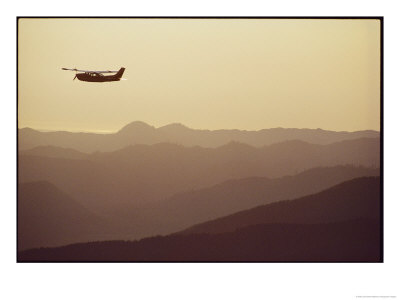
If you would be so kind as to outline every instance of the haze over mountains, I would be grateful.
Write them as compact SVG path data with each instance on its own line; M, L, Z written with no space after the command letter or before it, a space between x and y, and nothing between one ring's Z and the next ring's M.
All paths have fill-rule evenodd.
M321 191L343 181L364 176L378 176L380 170L360 167L344 166L312 169L296 175L273 179L254 177L227 181L211 187L194 191L177 194L169 198L150 203L139 205L127 202L119 202L114 197L108 205L109 209L101 211L102 222L90 215L86 217L88 210L95 211L97 206L87 203L84 198L77 197L80 203L85 203L86 207L81 206L81 211L77 209L76 200L66 194L48 182L31 182L19 184L19 208L27 207L27 203L35 207L37 223L25 213L28 209L19 212L19 220L26 225L20 227L19 244L20 250L32 247L59 245L86 240L127 239L136 239L154 235L167 234L182 230L194 224L207 221L228 215L249 208L282 200L292 199ZM56 232L57 228L63 228L70 220L72 225L67 230L74 232L64 237ZM24 228L29 228L28 233L22 235ZM58 207L57 213L52 212ZM72 215L71 211L77 212Z
M342 183L316 194L306 196L292 200L281 201L271 204L260 206L215 220L194 226L182 232L182 234L203 233L217 233L232 232L239 228L253 225L269 223L274 224L280 223L293 224L310 224L339 222L353 220L361 218L379 220L380 216L380 177L363 177L353 179Z
M371 229L370 242L379 241L379 185L369 177L380 175L380 133L373 131L343 132L303 129L268 129L257 131L223 130L194 130L178 124L155 128L142 122L133 122L114 134L102 134L59 132L41 132L26 128L19 130L18 175L18 247L20 251L36 247L51 247L80 242L104 241L102 244L89 244L104 252L108 260L122 260L124 256L132 260L208 260L264 260L295 259L304 260L313 252L318 259L340 260L339 256L325 249L329 243L336 246L349 243L345 258L355 257L357 250L360 254L355 260L379 259L379 251L361 249L366 240L357 240L357 235L365 236L367 227ZM275 247L259 246L263 251L250 254L252 245L242 245L244 253L232 252L222 259L218 251L226 251L236 243L240 244L244 241L255 244L258 240L269 244L273 241ZM182 233L125 244L106 241L117 240L135 240L153 236L177 233ZM78 260L90 252L94 261L96 257L84 244L71 246L83 255ZM284 247L293 247L291 239L298 240L299 236L303 238L298 247L289 253ZM192 239L200 252L184 250ZM316 238L315 248L310 247L304 241L311 243ZM68 256L63 252L62 256L74 260L78 256ZM149 245L162 248L155 252ZM115 257L114 249L123 256ZM321 233L331 237L320 239Z
M98 230L106 220L88 210L68 195L50 183L43 181L35 181L37 182L20 183L18 187L18 243L19 249L23 249L44 246L55 246L78 241L85 241L90 233Z
M180 230L193 224L211 220L260 205L296 198L316 193L347 180L367 176L379 176L379 169L347 166L332 167L311 169L296 175L272 179L260 177L252 177L227 181L211 187L177 194L165 200L143 206L132 214L125 210L121 215L138 217L138 210L141 216L149 215L149 220L155 221L159 224L163 224L162 230L151 234L169 233Z
M121 202L146 203L169 197L180 192L203 188L229 180L256 176L274 178L294 174L311 168L350 164L377 168L380 162L379 140L366 138L340 142L327 145L315 145L299 141L291 141L259 148L237 143L231 143L218 148L185 147L171 144L137 145L111 152L87 154L84 159L63 158L62 155L66 153L64 149L54 149L52 157L46 157L47 150L42 155L38 155L38 149L34 149L35 155L22 151L19 156L19 182L42 180L51 182L61 189L70 193L73 197L91 205L97 205L99 209L112 209L107 203Z
M317 194L298 199L271 204L196 226L184 231L170 236L149 238L134 242L114 241L78 244L57 248L28 250L19 253L19 261L369 261L380 261L382 256L380 245L380 177L370 177L350 180Z
M194 146L209 147L218 147L233 141L247 144L252 146L259 147L291 140L301 140L310 143L323 145L333 143L340 141L361 138L379 138L379 132L370 130L351 132L339 132L316 129L274 128L255 131L235 130L206 130L192 129L180 124L170 124L162 127L156 128L140 121L136 121L127 125L117 132L109 134L83 133L76 133L63 131L51 132L43 132L28 128L23 128L18 130L19 149L22 150L33 148L39 146L46 146L50 145L59 147L70 148L83 152L106 151L113 151L130 145L139 144L145 144L150 145L160 143L171 143L190 147Z

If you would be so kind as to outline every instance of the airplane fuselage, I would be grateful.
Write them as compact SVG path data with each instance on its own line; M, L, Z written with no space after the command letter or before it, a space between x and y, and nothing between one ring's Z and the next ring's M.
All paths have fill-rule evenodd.
M115 75L105 75L94 73L78 73L80 74L76 74L76 76L79 80L83 81L92 82L105 82L116 81L120 81L121 77L119 77Z
M83 72L81 73L76 73L75 77L73 79L78 78L78 80L90 82L103 82L120 81L121 78L126 68L122 67L121 67L119 71L91 71L74 69L62 68L62 70L65 70L79 72ZM103 75L103 73L115 73L117 74L109 75Z

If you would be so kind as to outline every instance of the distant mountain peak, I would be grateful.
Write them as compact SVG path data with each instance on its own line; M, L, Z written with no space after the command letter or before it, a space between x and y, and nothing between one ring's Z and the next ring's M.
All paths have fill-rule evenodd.
M262 147L290 140L300 140L307 143L312 144L326 145L346 140L353 140L359 138L379 138L379 132L374 131L352 132L342 132L328 131L316 129L274 128L257 130L221 129L217 130L192 128L180 123L173 123L160 127L153 126L141 121L135 121L126 125L114 134L96 133L49 131L38 131L28 128L20 129L18 133L19 149L30 149L37 146L52 145L65 148L72 148L83 152L90 153L96 151L110 151L119 149L130 144L145 144L150 145L162 142L169 142L186 146L199 146L209 148L217 148L222 146L233 140L238 142L245 143L253 147ZM307 144L302 144L299 142L293 143L285 146L291 147L307 147ZM236 148L237 144L230 148Z
M19 131L24 131L33 132L37 132L38 130L28 127L24 127L22 128L18 128Z
M157 128L160 130L191 130L190 128L180 123L173 123Z
M156 129L154 127L144 122L140 121L135 121L126 125L117 132L120 133L128 133L136 131L152 130Z

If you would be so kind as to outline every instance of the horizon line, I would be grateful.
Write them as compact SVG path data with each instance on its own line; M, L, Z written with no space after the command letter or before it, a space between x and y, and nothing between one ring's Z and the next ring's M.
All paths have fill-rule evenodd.
M74 130L68 129L55 129L35 128L27 126L17 128L18 130L25 129L30 129L35 130L41 132L62 132L81 133L104 134L114 134L120 132L124 128L134 123L146 125L153 128L157 130L158 129L173 125L177 125L191 130L206 131L227 131L232 130L252 132L256 132L264 130L277 129L286 129L309 130L318 130L336 132L352 132L369 131L380 132L380 130L372 129L346 130L339 130L325 129L318 127L314 128L304 127L300 128L294 127L284 127L280 126L274 127L270 127L258 129L248 129L228 128L214 129L196 128L192 128L178 122L174 122L164 125L157 127L143 121L131 121L117 130L95 130L97 129L90 130L78 129Z

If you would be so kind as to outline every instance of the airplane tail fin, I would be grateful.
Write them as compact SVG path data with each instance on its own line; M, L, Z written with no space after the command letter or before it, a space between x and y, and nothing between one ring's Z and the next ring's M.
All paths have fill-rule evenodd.
M115 77L119 79L121 78L125 70L125 68L121 67L119 71L115 74Z

